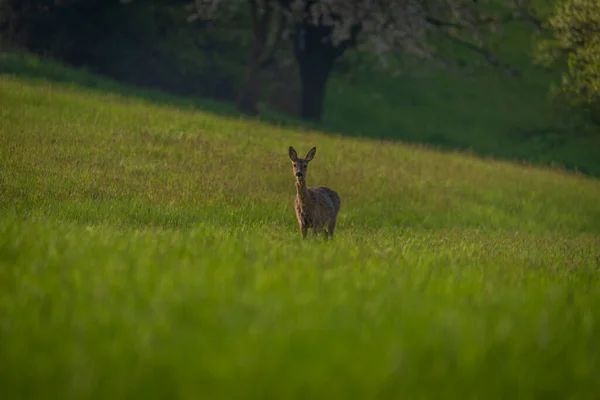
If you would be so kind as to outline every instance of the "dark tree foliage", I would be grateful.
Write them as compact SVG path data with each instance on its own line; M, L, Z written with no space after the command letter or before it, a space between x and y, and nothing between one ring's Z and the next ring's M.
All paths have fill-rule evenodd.
M350 48L371 52L381 56L393 52L416 55L431 60L443 59L443 52L432 44L431 37L437 35L478 53L489 64L503 71L514 74L515 70L497 58L486 46L485 35L501 29L502 24L510 20L521 19L540 24L532 13L529 0L518 0L502 2L487 0L474 1L470 0L195 0L194 17L207 20L223 20L223 15L246 8L253 14L256 47L263 50L253 52L249 61L246 85L251 86L251 92L258 92L258 71L265 47L264 43L279 43L282 38L290 40L299 71L301 86L300 116L317 121L322 118L324 97L328 79L336 61ZM276 24L268 17L275 14L279 16ZM247 92L247 87L243 87L241 93ZM255 111L253 106L245 108Z
M30 49L125 81L184 94L207 96L229 100L236 98L238 109L255 115L261 90L261 71L274 64L281 54L290 54L294 58L300 85L299 113L305 119L320 121L323 115L327 84L334 66L349 49L372 53L385 62L388 54L411 54L433 61L448 61L439 39L466 47L480 55L481 59L503 72L514 74L515 70L498 58L487 45L486 36L501 29L506 21L521 19L540 25L527 0L195 0L137 0L0 0L0 33L2 37ZM181 24L182 19L191 14L192 24ZM238 70L238 65L245 65L245 71ZM251 41L247 46L243 43L248 37ZM184 9L184 5L191 6L192 11Z
M121 0L0 0L0 39L34 52L79 67L83 67L97 73L140 86L154 88L184 95L210 97L228 101L234 99L239 85L238 77L241 73L234 66L244 64L246 56L238 51L240 47L237 43L233 43L221 32L231 27L226 23L218 28L207 26L194 27L182 23L188 13L183 7L190 0L147 0L128 3Z
M567 0L559 4L548 22L548 26L552 37L540 43L538 59L547 65L558 65L567 68L563 74L560 93L573 105L582 106L590 110L595 123L600 125L600 2L593 0Z

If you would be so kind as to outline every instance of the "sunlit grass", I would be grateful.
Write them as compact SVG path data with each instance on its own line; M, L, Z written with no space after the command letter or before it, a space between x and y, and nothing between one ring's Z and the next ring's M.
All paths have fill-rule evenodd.
M563 172L479 159L459 153L440 153L390 142L362 140L287 129L155 105L120 97L1 77L0 82L0 207L0 381L4 398L399 398L567 398L593 398L600 390L599 328L600 184L595 180ZM303 153L316 144L318 152L309 170L309 184L331 185L343 199L335 241L328 243L314 237L301 241L293 211L294 183L286 148L291 145Z

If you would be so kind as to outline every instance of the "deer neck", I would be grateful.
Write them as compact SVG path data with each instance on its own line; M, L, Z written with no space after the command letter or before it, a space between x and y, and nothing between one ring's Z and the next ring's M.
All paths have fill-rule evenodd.
M297 197L302 207L303 208L307 207L310 203L310 199L308 193L305 180L301 180L303 181L297 181L296 183Z

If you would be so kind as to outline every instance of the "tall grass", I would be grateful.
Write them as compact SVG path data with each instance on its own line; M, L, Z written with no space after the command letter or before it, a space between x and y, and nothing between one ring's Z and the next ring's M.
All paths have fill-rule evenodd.
M458 153L444 153L387 141L352 138L272 126L43 82L31 82L0 76L0 209L0 382L4 398L353 398L594 398L600 391L600 310L600 217L598 181L563 171L482 159ZM303 153L315 144L318 151L308 173L309 184L326 184L340 193L342 205L335 241L327 243L316 237L301 241L293 212L294 182L286 151L290 144Z

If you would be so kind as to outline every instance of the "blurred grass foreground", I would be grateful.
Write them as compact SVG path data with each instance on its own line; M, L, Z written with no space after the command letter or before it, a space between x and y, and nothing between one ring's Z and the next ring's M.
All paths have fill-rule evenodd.
M397 142L330 134L219 115L180 103L145 100L122 91L118 94L7 73L0 76L0 382L3 399L248 398L411 398L543 398L596 399L600 391L600 207L600 183L595 179L559 170L483 159L457 152L442 152ZM303 153L315 144L318 150L308 174L309 185L327 185L339 192L343 202L334 241L327 243L313 236L301 241L293 211L294 183L287 148L290 144Z

